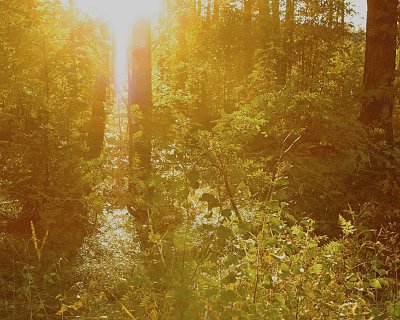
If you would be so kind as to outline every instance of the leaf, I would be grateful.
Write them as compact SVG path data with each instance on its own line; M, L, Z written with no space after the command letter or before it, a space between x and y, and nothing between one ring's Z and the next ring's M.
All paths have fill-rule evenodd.
M385 278L380 278L379 281L383 286L387 286L387 288L390 284L389 280Z
M233 254L229 254L227 257L225 264L225 265L229 266L235 264L236 264L240 261L239 260L237 256Z
M290 273L290 269L289 265L288 265L284 263L283 263L280 265L280 269L283 274L288 274Z
M219 226L217 229L216 234L218 238L222 240L226 240L229 239L232 234L232 231L230 229L223 226Z
M208 289L204 292L204 296L207 298L209 298L218 294L219 290L216 288L210 288Z
M224 209L220 211L221 216L222 216L228 220L229 220L232 215L232 210L230 209Z
M353 273L353 274L350 275L346 277L346 281L347 280L351 282L355 282L359 280L357 275Z
M381 276L384 276L388 274L387 270L383 269L379 269L378 272Z
M275 181L275 184L278 186L287 186L289 183L289 178L287 177L281 177Z
M284 296L282 294L278 293L274 294L274 299L279 305L284 306L285 306L286 302Z
M61 308L60 308L55 315L58 316L63 316L66 311L68 310L68 306L64 304L62 304Z
M274 247L279 243L276 237L272 237L268 239L265 244L266 244L266 246L270 247Z
M221 299L227 302L234 302L236 299L236 295L234 291L232 290L226 290L221 293Z
M318 263L314 263L310 268L310 272L313 274L317 275L321 275L322 273L323 268L322 264Z
M198 181L200 176L199 172L197 170L193 170L189 172L188 172L186 176L187 176L190 186L194 189L198 189L200 186L199 181Z
M231 272L222 280L222 283L226 284L235 283L236 281L236 279L237 275L235 273Z
M355 233L356 229L355 228L350 221L348 221L341 215L340 214L338 219L339 225L344 235L350 235L354 233Z
M239 169L235 169L231 172L230 176L233 183L238 183L240 182L246 177L247 173L243 169L237 168Z
M275 212L279 211L280 207L279 201L275 200L273 200L266 203L266 208L274 212Z
M351 282L347 281L346 283L345 281L345 286L346 288L351 290L354 289L355 286L353 282Z
M286 253L284 252L277 254L272 254L272 258L273 256L276 260L280 261L285 259L286 257Z
M390 315L395 317L399 317L400 319L400 301L398 301L396 302L387 306L387 310Z
M243 234L249 232L251 230L252 224L246 221L241 221L243 222L239 223L238 228L239 226L239 231Z
M305 237L306 236L306 232L305 232L298 226L293 226L291 229L292 233L298 238L300 238L300 239Z
M373 288L377 289L381 289L382 287L382 286L379 280L377 279L372 279L369 281L369 285Z
M211 210L214 208L219 206L220 204L217 198L215 198L212 194L208 193L204 193L200 199L200 200L208 203L208 209Z
M287 200L289 197L287 193L284 189L280 189L278 190L274 193L274 197L278 200L283 201Z
M284 226L284 225L283 221L282 221L276 217L271 217L269 221L272 230L273 229L281 232Z
M315 223L315 221L311 219L306 219L302 221L305 226L308 227L312 227Z

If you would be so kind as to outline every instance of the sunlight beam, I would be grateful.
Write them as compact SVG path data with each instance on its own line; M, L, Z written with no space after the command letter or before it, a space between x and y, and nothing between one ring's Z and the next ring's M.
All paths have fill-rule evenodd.
M126 99L126 94L128 78L129 55L129 51L132 29L135 21L145 16L154 22L160 14L162 6L162 0L71 0L61 0L65 8L73 2L77 9L84 14L105 21L109 27L113 35L114 45L114 80L115 94L117 102L123 104Z

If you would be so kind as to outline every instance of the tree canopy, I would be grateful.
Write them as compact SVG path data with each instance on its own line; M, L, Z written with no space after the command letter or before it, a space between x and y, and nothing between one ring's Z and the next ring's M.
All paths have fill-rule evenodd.
M110 24L110 20L87 14L79 1L39 0L0 0L0 319L211 319L294 319L400 319L400 196L400 120L398 110L398 0L368 0L368 14L365 29L352 25L355 6L348 0L161 0L159 10L138 10L139 3L126 1L133 7L118 8L122 18L133 17L123 30Z

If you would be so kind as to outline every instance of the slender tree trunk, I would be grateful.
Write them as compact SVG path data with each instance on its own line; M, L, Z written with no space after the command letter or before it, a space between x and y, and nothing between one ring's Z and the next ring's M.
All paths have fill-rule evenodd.
M286 66L284 62L284 57L282 45L282 34L280 16L280 7L279 0L272 0L272 37L274 46L275 64L275 71L277 78L277 82L279 86L284 86L286 82Z
M364 98L360 117L363 124L372 127L377 127L384 130L385 134L385 138L388 143L393 143L393 135L392 120L394 101L394 93L393 84L395 77L396 45L397 35L397 0L368 0L368 6L365 59L363 89L364 89Z
M345 23L346 7L346 0L341 0L340 3L340 13L341 19L340 24L340 28L343 34L345 31L346 27Z
M244 20L243 24L244 28L243 29L245 57L244 66L244 71L246 76L250 74L252 69L254 49L253 46L253 31L252 20L253 4L253 0L244 0Z
M128 113L128 120L129 146L128 150L129 162L129 185L128 185L130 196L141 198L141 201L133 201L132 205L128 206L129 211L136 219L141 224L146 225L148 221L148 215L149 189L147 184L151 171L151 126L152 104L151 56L151 27L149 19L142 19L134 25L129 74Z
M106 116L105 103L107 99L107 89L109 85L109 75L108 70L105 71L99 70L96 73L95 83L93 89L93 96L91 108L92 110L88 131L87 143L89 148L88 155L89 159L97 158L100 156L103 149L105 130ZM105 59L108 67L111 63L111 57L109 45L103 45L101 50L107 53ZM110 35L108 33L106 25L101 25L100 30L103 40L110 39Z
M281 38L281 30L280 13L280 9L279 0L272 0L271 13L272 13L271 18L272 29L275 42L280 44Z
M334 1L336 0L329 0L327 3L327 12L328 10L327 17L327 24L330 29L333 29L334 25L333 23L334 13Z
M271 39L271 11L270 0L264 0L262 1L258 1L259 9L259 18L256 20L259 22L260 34L260 43L259 47L263 49L267 49L270 43Z
M290 76L293 63L293 59L294 49L293 51L294 43L294 36L295 22L294 18L295 6L295 0L287 0L286 3L285 29L285 38L284 55L285 57L284 62L285 74L284 78L286 81L288 74Z
M92 106L92 110L88 133L88 148L89 146L88 158L91 159L98 158L101 154L103 147L105 130L105 126L106 116L104 104L107 98L107 92L108 80L106 76L102 75L98 75L95 82Z
M184 10L180 11L177 16L178 22L177 39L178 43L178 47L177 56L178 60L177 64L181 66L177 69L177 79L178 89L184 90L187 80L187 74L188 74L187 70L188 48L187 36L188 22L189 18L187 12ZM178 0L177 3L178 8L185 5L184 0Z

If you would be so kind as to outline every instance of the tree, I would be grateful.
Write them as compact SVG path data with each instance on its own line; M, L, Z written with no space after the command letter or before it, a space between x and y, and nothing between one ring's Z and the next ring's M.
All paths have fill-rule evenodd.
M397 10L398 0L368 0L367 28L366 33L366 46L363 84L364 96L361 113L361 122L367 126L379 128L383 130L385 135L385 140L389 143L393 143L393 135L392 120L394 100L394 95L393 84L395 77L396 44L397 36Z
M131 54L131 60L129 74L129 98L127 111L128 115L128 125L129 143L128 147L129 165L129 183L128 190L131 196L134 194L148 203L148 191L146 186L141 187L140 185L149 178L151 170L151 139L150 126L152 110L152 92L151 69L151 25L149 19L142 19L134 25ZM128 208L131 214L136 218L138 222L144 224L147 220L147 208L141 202L134 205L130 204ZM133 109L136 105L137 109Z
M285 26L284 52L285 57L284 61L285 65L285 80L289 74L290 75L292 67L293 61L293 56L294 50L293 50L295 22L294 18L295 12L295 0L286 0Z
M245 57L244 70L246 76L251 72L252 67L253 49L253 45L252 36L253 38L252 22L253 0L244 0L244 22L243 20L244 39Z

